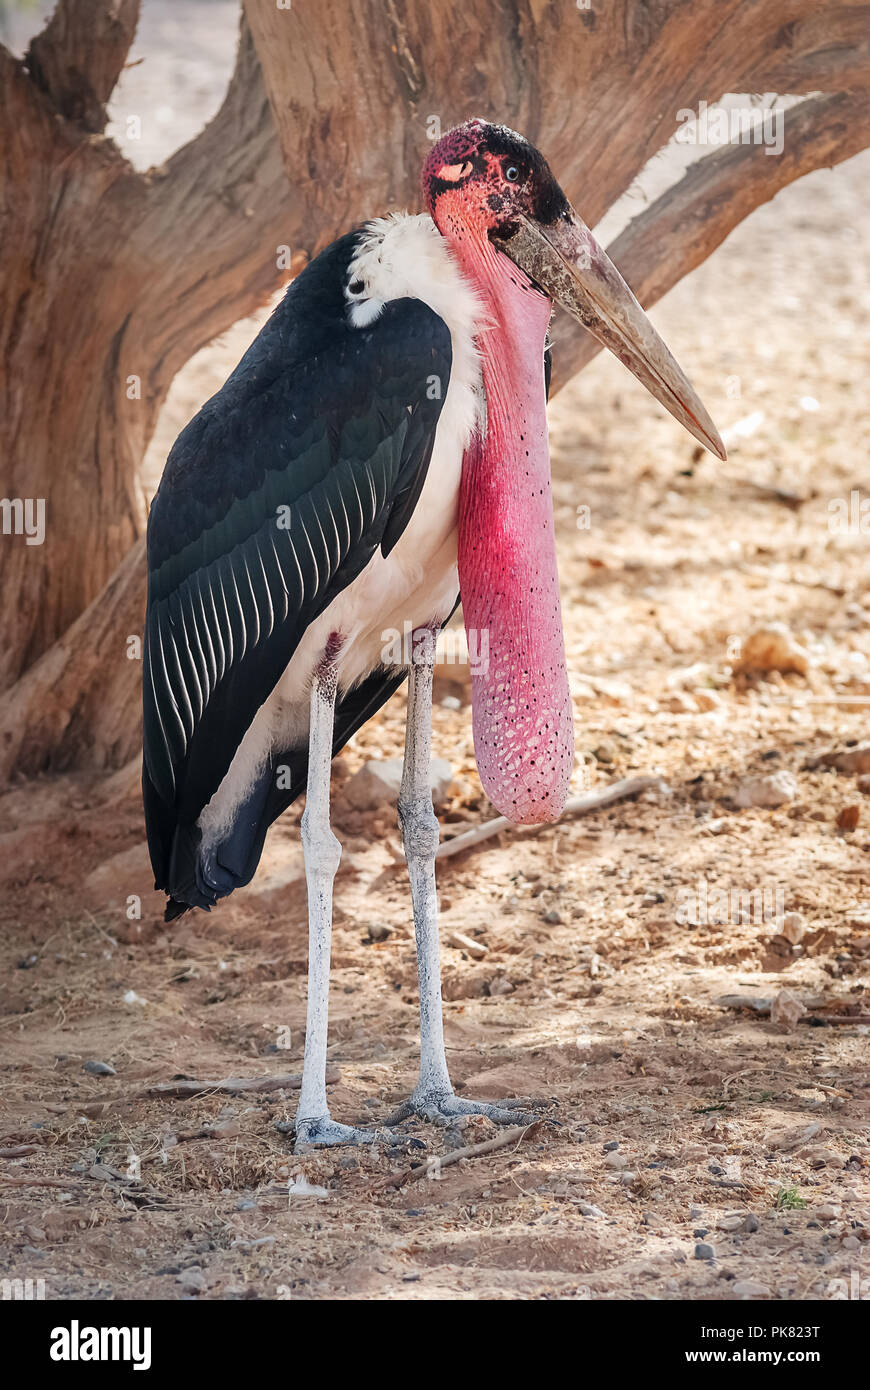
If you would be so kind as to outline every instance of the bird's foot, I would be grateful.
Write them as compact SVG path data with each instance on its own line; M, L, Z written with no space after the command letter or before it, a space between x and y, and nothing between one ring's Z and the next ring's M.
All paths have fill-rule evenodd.
M311 1147L348 1145L352 1146L381 1144L386 1148L395 1148L401 1137L381 1130L372 1130L339 1124L327 1114L316 1118L296 1122L294 1151L298 1152ZM416 1147L422 1147L418 1141L412 1141Z
M411 1117L415 1116L438 1125L448 1125L459 1116L482 1115L498 1124L504 1125L523 1126L535 1123L541 1117L522 1109L524 1105L537 1103L524 1100L515 1102L507 1101L498 1104L461 1098L451 1091L421 1091L417 1090L384 1122L389 1128Z

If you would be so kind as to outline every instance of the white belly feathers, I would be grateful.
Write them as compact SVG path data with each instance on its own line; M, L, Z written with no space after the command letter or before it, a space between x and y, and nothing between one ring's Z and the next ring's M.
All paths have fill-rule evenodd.
M445 322L451 332L452 368L424 488L408 526L386 559L378 550L361 574L338 595L304 635L278 684L256 714L222 783L200 816L204 850L224 836L273 748L288 748L307 739L310 683L331 633L340 633L344 640L338 660L340 694L348 691L383 663L392 632L443 620L454 606L458 590L457 559L457 512L463 454L475 428L483 428L485 409L475 334L484 326L479 304L428 215L395 214L368 224L348 274L347 300L350 323L361 328L374 321L388 301L407 296L426 302Z

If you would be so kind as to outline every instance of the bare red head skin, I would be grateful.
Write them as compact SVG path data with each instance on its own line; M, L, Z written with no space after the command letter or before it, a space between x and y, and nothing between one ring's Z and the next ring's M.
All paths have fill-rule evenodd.
M546 333L553 301L558 302L615 354L698 440L723 459L723 445L705 408L617 270L567 200L540 152L521 136L504 127L473 119L445 135L433 148L423 169L423 191L430 213L480 299L485 323L478 339L488 414L482 437L473 439L464 459L460 495L458 562L466 628L488 640L489 667L472 675L473 728L478 766L486 793L502 813L520 824L556 820L564 807L573 765L573 717L565 659L554 535L543 362Z
M569 206L541 156L524 139L505 129L474 120L447 135L432 150L423 173L424 190L432 216L479 297L489 327L478 338L488 408L484 437L474 439L464 458L460 498L458 563L465 624L488 657L488 668L472 675L472 713L476 756L484 790L500 812L519 824L557 820L565 803L574 760L573 714L566 669L554 534L544 380L544 348L552 304L530 277L492 244L489 233L506 225L518 205L537 219L556 217Z

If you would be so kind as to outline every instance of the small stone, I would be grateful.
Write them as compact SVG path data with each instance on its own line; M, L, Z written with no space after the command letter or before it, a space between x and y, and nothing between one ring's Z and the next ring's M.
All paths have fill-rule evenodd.
M578 1202L578 1209L582 1215L593 1218L600 1219L606 1219L606 1214L596 1205L584 1201Z
M458 931L450 931L447 935L447 944L463 951L473 959L482 960L488 952L487 946L481 942L473 939Z
M791 990L782 990L773 998L770 1015L772 1023L787 1031L793 1031L807 1011L800 999Z
M352 808L362 811L373 810L387 804L395 806L400 790L403 768L403 758L393 758L381 760L370 760L346 781L342 790L343 797ZM453 770L449 763L440 758L431 758L429 776L435 807L443 805L447 798L447 792L453 777Z
M661 702L661 708L671 713L682 714L697 712L698 706L692 696L683 692L675 692L663 698Z
M753 1213L748 1213L743 1222L743 1230L748 1233L756 1233L760 1228L761 1223L759 1218Z
M760 807L768 808L783 805L796 799L798 791L798 784L793 774L784 770L762 776L746 778L739 786L735 795L735 803L739 808Z
M717 1229L727 1232L735 1231L742 1228L743 1224L743 1218L739 1213L722 1217L717 1223Z
M814 1219L821 1222L827 1222L835 1220L841 1215L841 1206L831 1203L829 1204L824 1204L814 1209L811 1214Z
M603 1144L603 1149L605 1153L615 1152L619 1147L619 1141L608 1141Z
M812 1168L819 1169L825 1167L829 1157L829 1151L823 1147L815 1146L802 1151L798 1156L807 1160Z
M374 923L369 925L368 930L368 940L375 943L386 941L392 934L392 928L383 923Z
M791 911L783 915L781 933L792 946L799 944L805 932L803 919L799 913Z
M860 1240L855 1235L849 1235L844 1238L842 1242L842 1248L853 1251L859 1250L861 1246Z
M781 1151L786 1152L797 1148L801 1145L808 1143L821 1131L821 1123L815 1121L808 1124L801 1124L784 1129L770 1132L764 1136L762 1141L765 1148L772 1151Z
M490 997L496 997L505 995L514 992L515 986L507 977L503 976L496 976L489 984L489 993Z
M770 1296L770 1290L768 1286L752 1280L738 1280L732 1286L732 1291L735 1297L746 1298L762 1298Z
M838 829L844 832L849 832L854 831L858 824L860 816L860 806L857 804L850 804L842 808L838 814L836 823Z
M857 790L863 795L870 796L870 772L858 776L856 784Z
M773 623L754 630L743 643L740 656L733 669L735 673L760 673L774 671L785 673L795 672L806 676L810 663L808 652L798 644L787 627L781 623Z
M192 1266L182 1271L176 1281L192 1292L197 1292L202 1291L205 1287L205 1279L200 1267L196 1266Z
M93 1060L88 1060L83 1065L83 1069L90 1074L97 1076L113 1076L118 1075L116 1071L111 1065L101 1061Z
M715 1259L715 1251L713 1246L706 1242L700 1241L695 1245L694 1256L695 1260L712 1261Z
M824 765L834 767L837 771L848 774L870 774L870 742L866 742L845 750L834 748L815 756L808 761L808 765Z
M624 1170L628 1168L630 1160L625 1156L614 1151L610 1151L606 1156L604 1161L606 1167L616 1170Z

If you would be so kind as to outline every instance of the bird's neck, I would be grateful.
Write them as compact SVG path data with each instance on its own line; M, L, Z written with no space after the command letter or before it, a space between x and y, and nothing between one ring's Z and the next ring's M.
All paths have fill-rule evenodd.
M476 756L483 785L494 805L513 821L530 823L557 819L565 802L573 764L573 715L566 670L554 533L543 358L551 304L512 263L486 243L483 248L462 242L454 249L480 297L489 326L478 335L486 400L486 430L465 453L461 483L458 558L465 627L489 654L488 668L472 674L472 703Z

